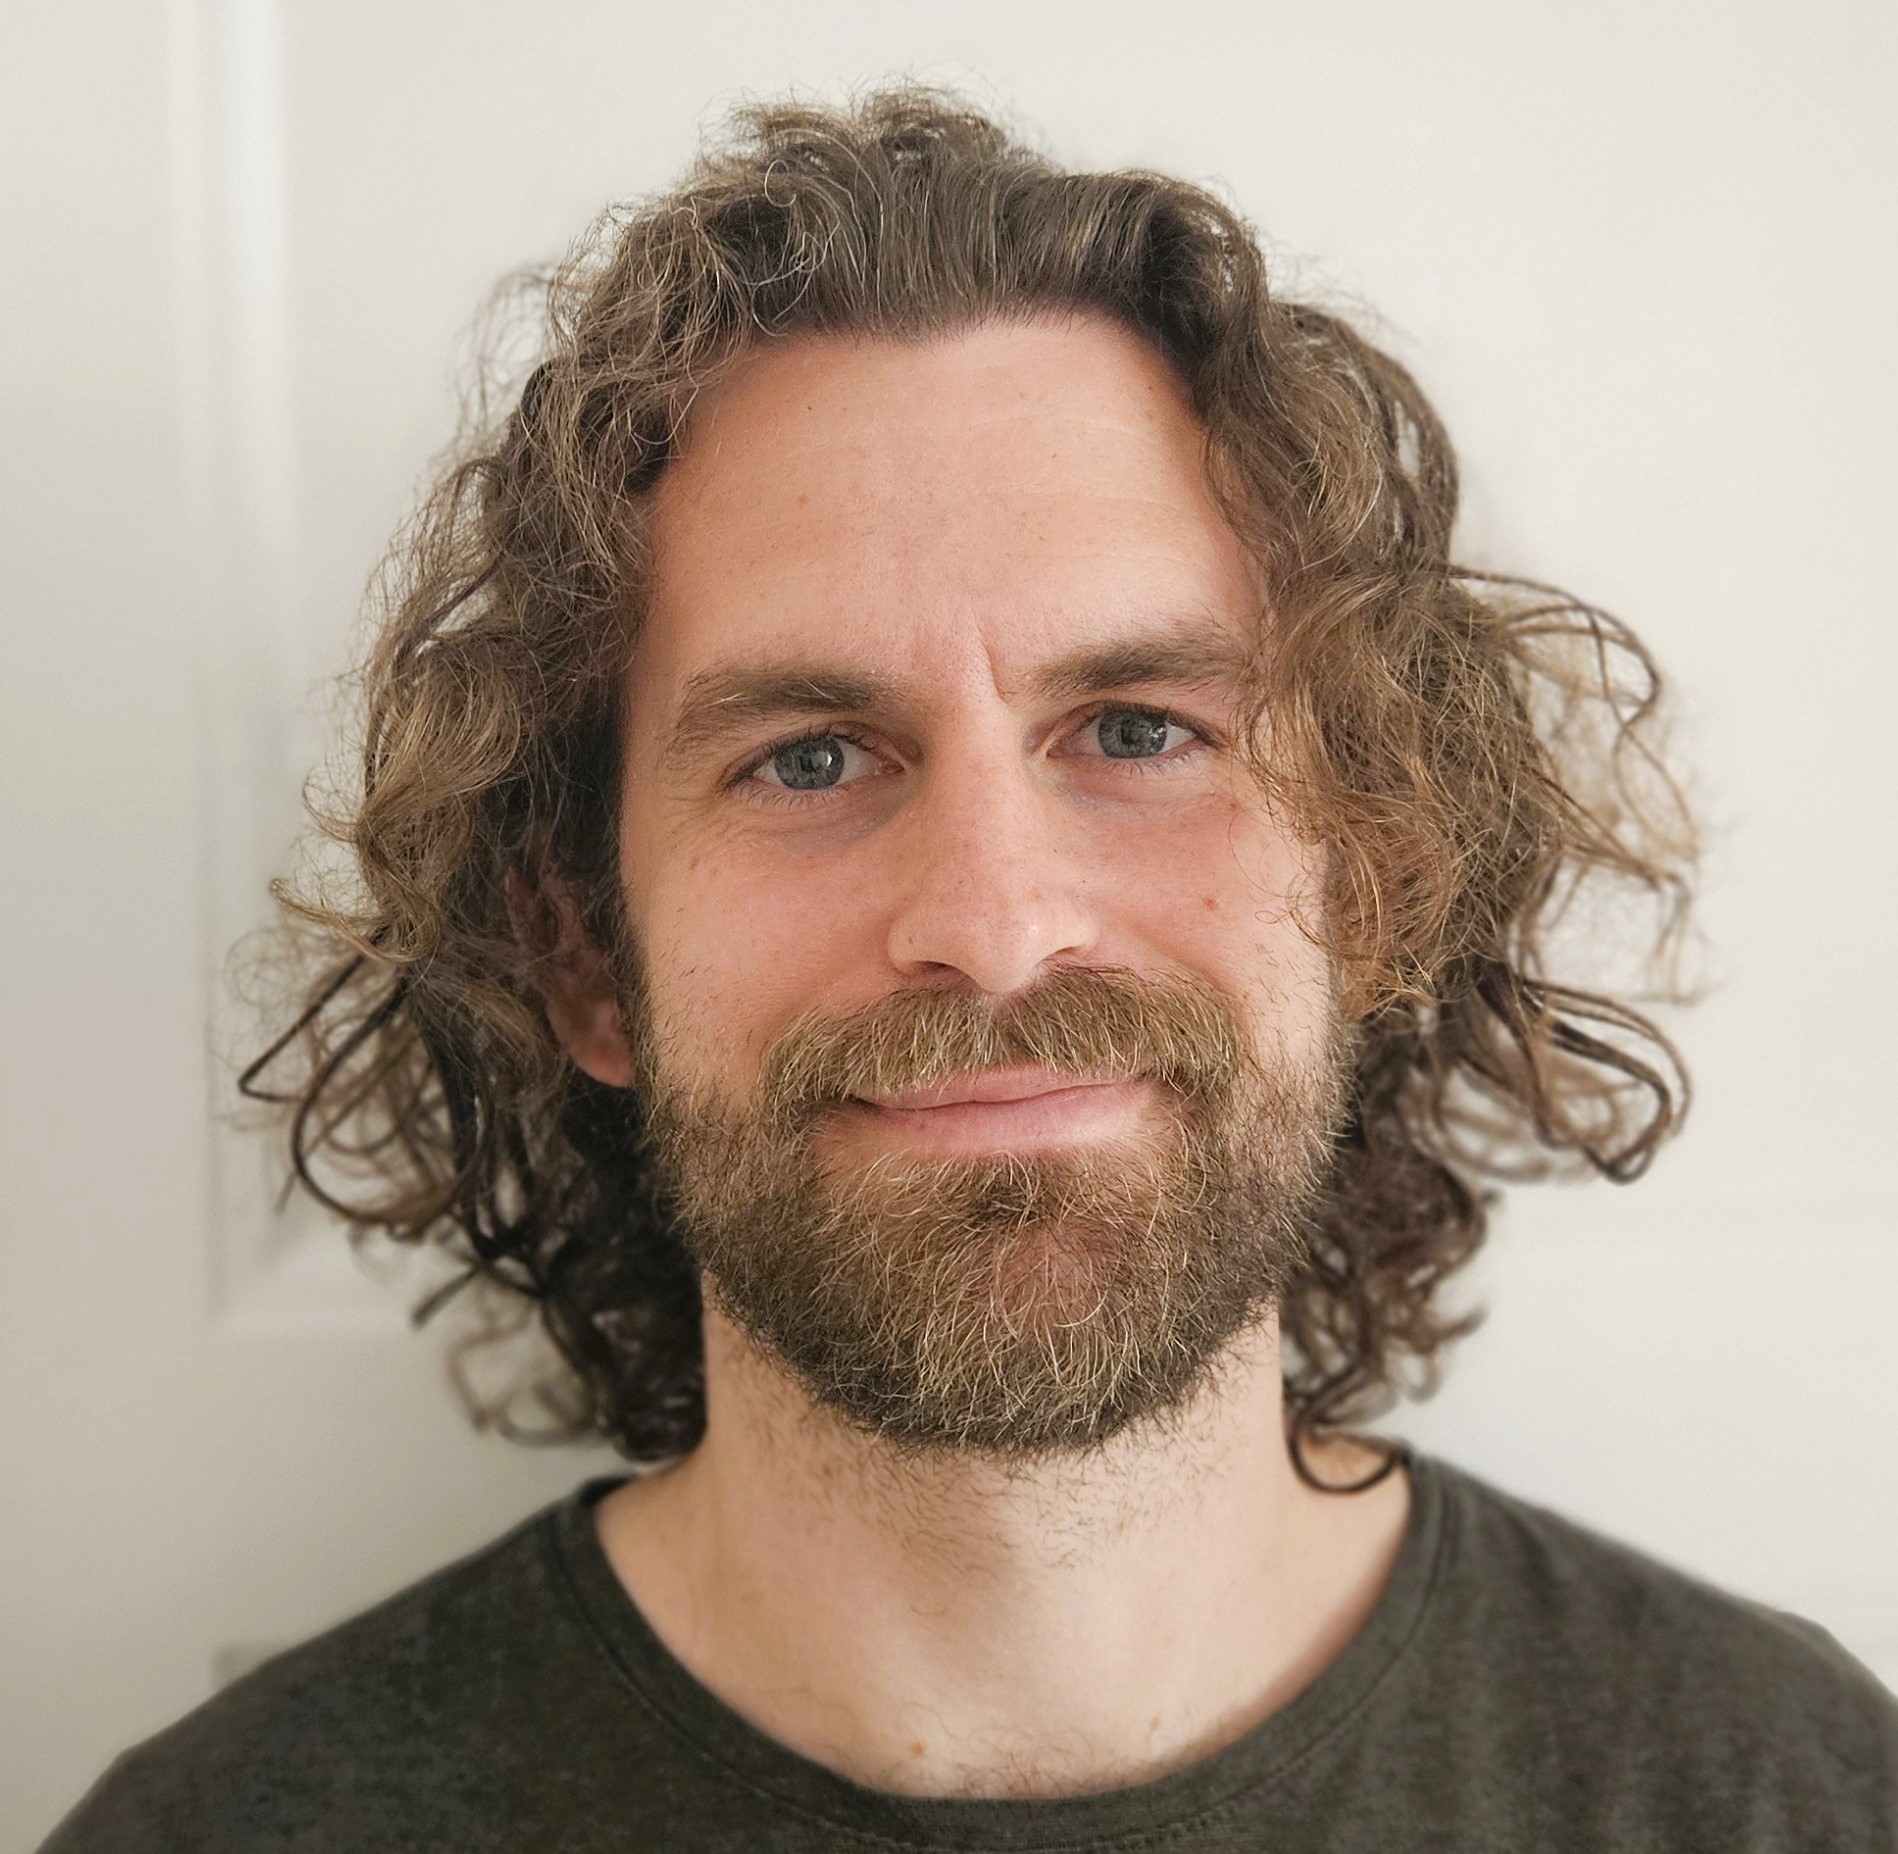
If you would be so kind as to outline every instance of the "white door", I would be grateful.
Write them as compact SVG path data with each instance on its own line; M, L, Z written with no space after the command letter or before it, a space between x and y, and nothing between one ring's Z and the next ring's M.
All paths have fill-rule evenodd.
M4 1192L5 1572L0 1588L0 1848L32 1846L117 1750L200 1700L237 1667L335 1621L495 1532L612 1458L518 1447L472 1432L444 1385L441 1341L406 1330L412 1288L369 1281L334 1231L300 1209L278 1213L265 1144L213 1122L234 1100L215 1046L238 1044L242 1020L217 1002L230 943L268 916L263 883L287 864L302 774L320 746L318 677L336 671L376 538L452 419L447 350L474 277L444 277L434 288L458 302L417 366L390 362L379 302L400 324L417 308L409 277L326 276L328 238L351 244L354 182L326 188L321 147L361 126L346 63L292 84L282 19L271 6L126 5L17 9L33 46L6 59L6 200L4 745ZM356 297L353 335L333 306Z

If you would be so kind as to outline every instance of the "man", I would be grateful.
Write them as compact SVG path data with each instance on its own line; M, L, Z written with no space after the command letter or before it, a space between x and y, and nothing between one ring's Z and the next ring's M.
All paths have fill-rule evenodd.
M497 1309L536 1303L562 1358L565 1426L609 1436L647 1473L591 1484L479 1554L259 1670L117 1764L50 1846L561 1848L1865 1849L1898 1846L1898 1707L1821 1630L1702 1585L1351 1424L1457 1331L1437 1293L1483 1235L1482 1176L1538 1155L1630 1179L1674 1125L1684 1086L1664 1040L1631 1009L1547 976L1548 934L1575 880L1616 880L1672 904L1684 893L1686 837L1647 745L1655 680L1637 641L1588 607L1452 565L1453 454L1409 376L1335 320L1272 295L1249 232L1208 195L1153 175L1063 175L950 97L894 88L846 110L758 109L667 198L607 221L550 284L545 358L403 539L368 687L363 792L336 827L362 876L353 904L291 903L315 938L304 1010L252 1079L297 1047L307 1061L283 1098L300 1176L359 1225L448 1244Z

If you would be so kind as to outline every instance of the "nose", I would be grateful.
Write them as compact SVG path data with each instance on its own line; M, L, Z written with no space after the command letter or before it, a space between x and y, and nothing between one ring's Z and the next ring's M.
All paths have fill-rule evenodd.
M986 994L1005 996L1030 985L1049 961L1092 950L1100 930L1075 864L1074 820L1056 792L1048 790L1016 753L1002 752L937 764L911 812L905 862L907 881L890 925L888 952L893 965L908 978L957 973Z

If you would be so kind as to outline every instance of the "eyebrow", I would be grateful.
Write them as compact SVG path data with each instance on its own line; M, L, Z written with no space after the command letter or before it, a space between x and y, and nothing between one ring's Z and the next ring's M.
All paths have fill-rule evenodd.
M901 710L907 694L901 684L876 674L806 661L712 668L695 674L685 685L663 750L662 763L675 766L691 761L726 740L762 722L798 715L838 715ZM1243 642L1218 626L1202 625L1190 630L1124 637L1083 646L1042 666L1027 680L1026 693L1038 700L1071 700L1160 682L1191 688L1236 687L1251 656Z

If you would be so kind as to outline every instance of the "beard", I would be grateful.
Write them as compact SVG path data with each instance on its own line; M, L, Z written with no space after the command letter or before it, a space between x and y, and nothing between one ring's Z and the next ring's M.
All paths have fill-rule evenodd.
M1303 1260L1306 1220L1323 1184L1346 1096L1348 1034L1332 1003L1318 1054L1257 1053L1228 997L1209 982L1102 967L1065 967L1007 1001L966 990L905 990L850 1015L798 1019L766 1049L750 1100L736 1105L708 1085L685 1082L658 1036L644 983L629 985L624 1011L650 1162L711 1303L824 1409L899 1452L953 1450L1024 1461L1091 1452L1128 1428L1178 1415L1209 1382L1230 1346L1274 1308ZM895 1094L975 1071L1019 1064L1149 1083L1154 1104L1137 1136L947 1158L883 1147L866 1158L833 1137L866 1096Z

